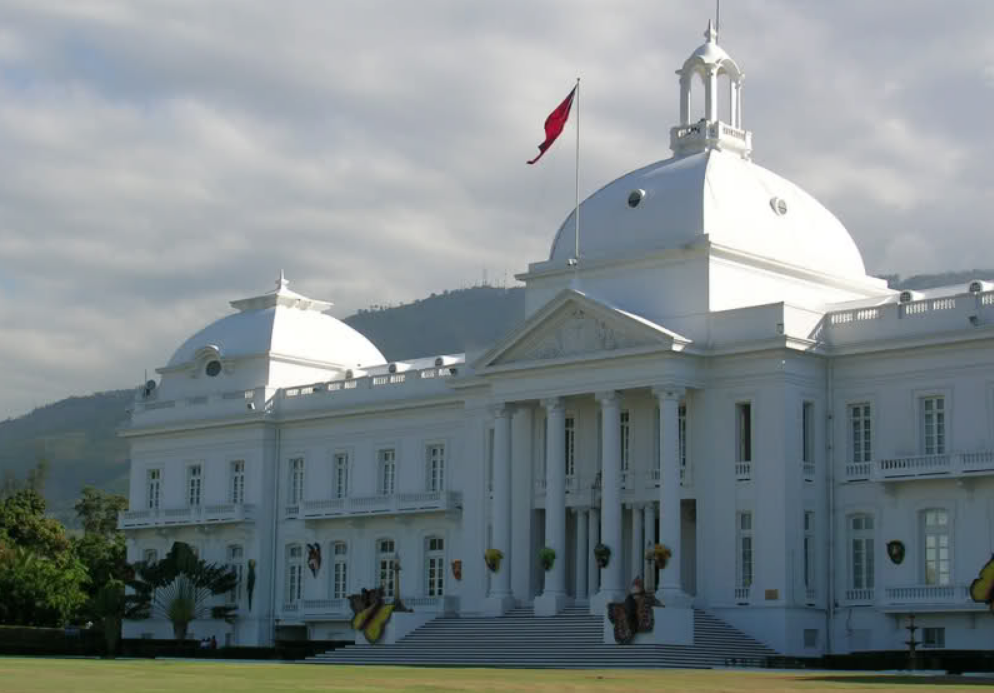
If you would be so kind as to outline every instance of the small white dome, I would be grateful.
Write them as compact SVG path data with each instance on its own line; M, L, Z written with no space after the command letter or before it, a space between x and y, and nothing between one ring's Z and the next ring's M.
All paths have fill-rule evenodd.
M861 279L866 277L864 261L850 234L833 214L797 185L736 154L712 148L697 154L660 161L621 177L590 196L580 205L580 257L592 259L629 257L640 252L680 248L706 236L711 242L769 259L839 277ZM549 260L564 265L573 254L573 217L571 213L556 235Z
M223 359L252 356L270 355L345 369L382 364L386 362L385 357L365 336L324 312L332 304L307 298L286 288L287 281L281 276L277 290L261 296L235 301L231 305L240 311L214 322L187 339L172 356L166 368L184 365L197 359L198 352L205 347L214 348Z

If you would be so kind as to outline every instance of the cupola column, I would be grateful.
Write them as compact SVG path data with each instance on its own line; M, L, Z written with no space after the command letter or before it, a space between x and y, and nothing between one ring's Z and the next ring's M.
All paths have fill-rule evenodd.
M688 125L690 121L689 105L690 99L690 93L692 81L692 75L682 74L679 81L680 87L680 125Z
M705 75L705 108L706 118L708 122L714 122L718 120L718 66L708 66Z

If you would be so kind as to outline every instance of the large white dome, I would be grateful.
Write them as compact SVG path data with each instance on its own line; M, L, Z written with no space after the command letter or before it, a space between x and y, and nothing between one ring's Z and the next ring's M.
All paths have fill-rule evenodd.
M238 312L215 321L186 340L175 352L169 362L167 369L194 362L203 348L212 348L225 359L251 356L268 355L317 365L334 366L346 369L386 363L385 357L365 336L324 312L332 304L310 299L287 289L286 280L281 277L276 291L256 297L231 302Z
M798 186L738 154L710 148L700 152L651 164L613 181L586 199L580 206L580 255L587 259L605 259L686 246L705 236L713 243L783 263L838 277L861 279L867 277L862 257L850 234L833 214ZM548 260L564 266L574 253L574 223L572 212L558 231Z

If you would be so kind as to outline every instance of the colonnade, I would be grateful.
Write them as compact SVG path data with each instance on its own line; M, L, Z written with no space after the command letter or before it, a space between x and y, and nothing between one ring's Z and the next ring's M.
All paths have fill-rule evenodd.
M574 587L578 595L591 594L591 610L600 613L607 602L622 599L625 594L623 554L623 517L621 453L621 394L615 391L596 393L601 415L601 484L600 507L576 508ZM550 570L545 571L542 591L535 601L536 615L551 615L560 612L567 603L566 415L564 398L556 397L540 401L547 418L545 486L545 545L555 551L556 558ZM670 548L675 566L662 572L656 594L665 604L686 603L679 570L681 551L680 492L679 403L684 394L683 388L662 387L652 389L659 405L660 484L659 488L660 542ZM511 558L511 402L494 406L493 479L493 547ZM654 504L632 506L631 548L632 574L638 575L643 571L645 546L652 541L656 521ZM492 578L489 598L493 607L502 611L513 604L510 570L500 569ZM601 542L611 550L612 556L605 567L598 569L593 554L593 546Z

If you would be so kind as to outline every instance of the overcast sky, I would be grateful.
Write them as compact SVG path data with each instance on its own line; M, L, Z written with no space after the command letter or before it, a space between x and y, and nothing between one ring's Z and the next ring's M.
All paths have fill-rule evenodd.
M699 43L714 3L697 0L360 1L232 0L0 0L0 419L72 394L136 385L194 331L229 311L227 301L269 290L282 267L298 292L334 301L339 318L371 304L406 302L434 292L510 275L545 257L554 233L573 203L573 148L562 140L535 168L524 165L542 138L542 120L582 76L582 195L627 171L669 156L668 131L679 110L675 70ZM903 273L994 266L991 244L994 87L994 3L983 0L732 0L723 4L721 43L747 72L743 121L754 132L755 160L806 188L837 214L855 238L872 273Z

